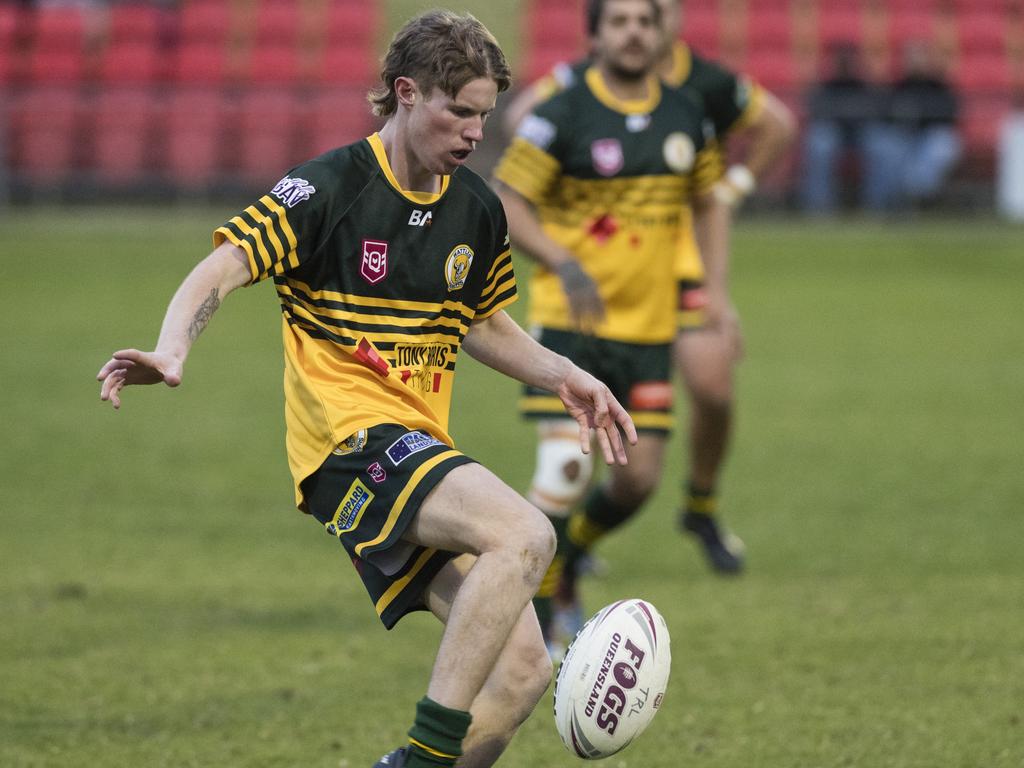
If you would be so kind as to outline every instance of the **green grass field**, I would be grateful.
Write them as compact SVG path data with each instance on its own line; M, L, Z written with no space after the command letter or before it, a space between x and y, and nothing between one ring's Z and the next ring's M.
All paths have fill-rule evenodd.
M607 766L614 768L1014 767L1024 766L1024 461L1020 427L1024 371L1022 231L990 222L893 224L743 222L735 237L735 293L744 318L749 353L741 369L740 419L723 498L727 518L748 543L750 572L734 581L715 578L673 527L683 453L676 442L665 484L640 520L601 548L612 572L585 585L589 611L617 597L644 596L661 608L673 633L674 666L669 695L649 732ZM186 209L13 210L0 218L4 246L2 408L3 531L0 535L0 765L7 767L307 766L364 768L401 741L425 684L439 628L421 614L384 633L339 546L293 508L283 445L279 319L270 285L239 292L227 301L189 360L183 387L128 391L121 413L100 404L93 375L115 347L153 345L166 301L184 272L208 250L208 233L229 211ZM513 413L517 386L467 360L461 366L452 428L461 447L522 489L532 469L532 433ZM575 765L554 732L548 694L501 764L534 768Z

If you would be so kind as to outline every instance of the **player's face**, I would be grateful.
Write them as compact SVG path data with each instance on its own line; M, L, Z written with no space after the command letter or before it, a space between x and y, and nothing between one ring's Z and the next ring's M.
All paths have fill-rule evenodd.
M597 29L594 47L597 58L622 77L644 77L652 70L662 39L662 33L649 0L612 0L605 4Z
M463 164L482 139L484 126L496 103L497 85L491 78L477 78L467 84L452 98L436 87L430 95L420 95L412 109L409 125L409 145L424 169L432 174L447 175Z

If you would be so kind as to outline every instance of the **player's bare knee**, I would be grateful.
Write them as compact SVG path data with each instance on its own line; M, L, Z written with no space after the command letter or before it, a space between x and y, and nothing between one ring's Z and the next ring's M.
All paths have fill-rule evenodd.
M528 583L539 585L553 558L557 544L556 534L550 522L544 515L538 511L532 517L530 524L521 531L521 543L520 556L523 564L524 578Z

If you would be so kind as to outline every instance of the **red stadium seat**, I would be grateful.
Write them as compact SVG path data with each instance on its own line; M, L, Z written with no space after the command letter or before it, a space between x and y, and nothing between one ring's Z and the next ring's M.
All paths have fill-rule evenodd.
M365 48L342 45L335 45L328 48L322 55L315 68L314 79L321 84L347 85L365 87L376 84L378 73L376 69L378 63L375 56Z
M24 15L20 5L5 2L0 5L0 49L10 52L16 44L24 30Z
M819 47L825 49L839 43L858 43L864 38L864 20L862 11L856 6L833 5L826 3L819 8L818 32L819 38Z
M889 41L894 48L899 49L908 41L933 41L935 35L934 22L935 18L934 14L916 7L912 7L890 15L889 26Z
M12 165L16 173L34 185L49 187L57 186L68 180L75 170L80 99L77 90L58 88L32 88L13 100L11 120Z
M176 48L171 58L168 78L173 82L184 85L219 86L228 81L229 67L226 49L222 44L203 41L182 41Z
M354 42L369 46L370 50L375 50L377 33L380 25L379 10L380 3L367 3L360 0L330 0L326 21L327 33L327 44L331 46L347 42Z
M959 16L957 21L958 37L961 51L965 53L972 53L978 51L1001 51L1005 48L1007 40L1007 24L1004 16L991 12L985 13L967 12Z
M114 3L110 9L110 24L109 37L112 42L131 41L153 45L157 45L162 37L166 21L165 12L154 5L142 3Z
M217 90L182 88L173 90L163 110L164 147L165 171L170 180L183 189L194 191L207 190L221 175L221 142L226 123L226 104L221 94Z
M522 23L526 65L526 79L531 81L546 74L557 62L574 60L582 55L585 47L584 16L579 3L554 0L534 0L529 6Z
M163 57L152 41L136 40L112 41L103 52L100 58L98 76L99 82L107 84L153 84L162 78L162 67Z
M748 13L747 28L747 48L749 52L769 51L774 52L788 51L792 40L793 23L788 9L766 6L762 8L751 7Z
M299 4L282 0L267 0L258 6L255 16L255 29L254 36L256 45L289 46L294 46L298 42L302 21Z
M6 88L11 85L14 79L15 65L15 57L10 53L8 49L0 49L0 89Z
M106 183L129 185L141 183L156 165L152 142L152 134L158 115L156 97L151 89L123 89L101 90L90 104L93 145L93 169L98 179Z
M717 52L720 34L720 25L717 10L712 4L694 3L685 6L682 24L682 37L699 52L707 56L712 56Z
M753 53L748 56L744 72L767 89L774 92L786 92L796 87L799 83L798 73L792 57L784 52L776 52L767 50L759 53Z
M302 75L298 51L294 45L254 45L243 69L243 81L251 86L282 85L294 85L302 80Z
M82 10L74 7L52 6L41 6L31 13L32 47L50 50L73 48L82 48L84 44L86 27Z
M376 118L372 116L363 89L347 89L333 88L324 91L313 97L303 115L303 123L308 129L305 145L308 156L312 157L328 150L354 142L373 132Z
M191 0L184 5L180 14L179 31L181 41L189 43L198 42L224 44L229 36L232 24L231 4L215 0Z
M1002 123L1011 110L1009 104L1001 99L988 100L981 99L967 105L960 122L960 128L967 153L974 156L988 156L994 153Z
M79 45L72 45L66 48L53 48L43 47L32 50L29 55L26 76L27 81L34 85L55 86L53 85L70 86L78 85L87 79L87 64L85 55Z
M951 73L953 80L960 92L970 96L1000 94L1007 94L1011 86L1012 76L1009 63L1006 56L1001 52L980 52L969 55L962 56L955 70Z
M241 94L234 126L238 135L232 143L233 164L239 179L249 186L270 188L289 168L307 158L307 149L298 149L297 136L298 118L300 101L292 89L275 90L251 89Z

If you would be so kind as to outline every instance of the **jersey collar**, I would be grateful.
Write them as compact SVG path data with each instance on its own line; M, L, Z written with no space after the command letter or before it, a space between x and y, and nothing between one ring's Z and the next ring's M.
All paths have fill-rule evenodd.
M585 71L584 78L589 88L596 98L607 107L615 111L626 115L635 114L650 114L660 102L661 94L660 82L657 77L652 75L648 80L648 96L643 99L626 100L618 98L610 91L603 78L599 69L595 66L591 66Z
M668 85L675 87L681 86L687 79L691 73L692 69L692 56L689 48L683 41L676 41L672 47L672 65L670 70L663 78Z
M393 188L409 201L419 205L427 205L437 202L445 193L450 181L450 175L442 175L439 191L435 193L404 190L397 180L392 170L385 151L383 143L377 132L366 138L380 167L386 178Z

